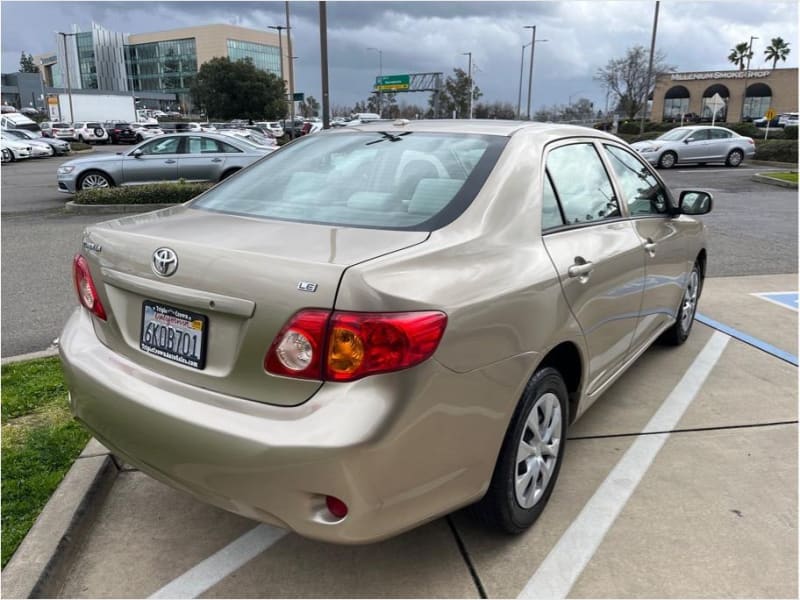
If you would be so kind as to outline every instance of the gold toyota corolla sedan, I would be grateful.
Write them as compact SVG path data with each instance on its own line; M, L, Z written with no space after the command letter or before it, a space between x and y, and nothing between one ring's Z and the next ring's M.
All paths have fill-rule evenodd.
M375 542L472 503L479 516L509 533L526 530L541 513L556 483L569 427L655 340L680 345L690 333L707 261L704 225L692 217L711 210L710 194L686 190L676 200L651 167L618 138L587 128L519 122L463 121L379 122L306 136L257 162L183 206L89 226L74 261L74 279L80 303L60 337L60 351L71 394L71 411L114 453L154 477L219 507L321 540L343 543Z

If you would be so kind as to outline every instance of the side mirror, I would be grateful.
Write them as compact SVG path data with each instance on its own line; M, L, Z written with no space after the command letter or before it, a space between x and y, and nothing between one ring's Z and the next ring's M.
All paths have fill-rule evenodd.
M686 138L688 139L684 139L684 144L689 144L691 140L692 141L695 141L691 138Z
M137 158L141 157L141 156L143 153L141 149L136 149L130 154L134 157Z
M680 194L679 205L679 210L681 214L692 215L700 215L709 213L712 209L713 201L711 194L701 191L684 191Z

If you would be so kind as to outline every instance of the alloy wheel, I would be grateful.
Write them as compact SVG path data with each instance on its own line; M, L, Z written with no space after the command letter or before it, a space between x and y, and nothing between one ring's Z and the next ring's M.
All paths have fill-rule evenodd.
M109 187L109 183L107 179L102 175L93 173L86 176L81 183L81 189L83 190L90 189L105 188Z
M687 287L684 296L681 312L681 328L683 332L687 332L691 325L696 308L698 288L699 284L699 275L695 268L691 273Z

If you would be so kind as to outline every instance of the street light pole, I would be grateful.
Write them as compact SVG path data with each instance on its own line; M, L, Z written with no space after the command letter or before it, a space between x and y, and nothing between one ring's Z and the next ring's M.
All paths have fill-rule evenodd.
M294 90L293 63L294 57L292 52L291 35L290 16L289 1L286 0L285 5L286 24L287 36L287 49L289 57L289 90L290 110L292 133L291 137L295 138L295 113Z
M379 79L382 79L382 50L374 47L369 47L366 49L376 51L379 55ZM382 89L383 88L379 87L378 92L378 113L381 118L382 116L383 103L382 100Z
M320 45L321 51L321 73L322 95L322 111L323 129L330 129L329 93L328 70L327 35L327 10L325 1L319 1L319 8Z
M281 79L285 82L283 63L284 56L282 44L282 30L286 29L286 27L278 25L280 26L268 26L269 29L277 30L279 38L279 43L280 65L280 73Z
M473 100L474 92L472 74L472 52L466 52L461 54L468 56L468 71L469 93L469 119L473 119Z
M521 51L520 71L519 82L518 97L517 112L516 112L518 121L521 118L521 97L522 87L523 73L524 59L525 49L532 44L528 43L522 46Z
M660 1L657 0L655 4L655 8L653 25L649 58L647 77L644 94L642 110L642 114L640 122L640 134L644 133L645 119L647 111L647 99L650 93L650 89L655 49L656 36Z
M531 107L531 97L532 79L534 56L535 48L536 26L525 26L523 27L532 30L531 49L531 56L529 68L529 74L528 91L527 104L526 119L529 120L531 119L530 107Z
M74 116L72 99L71 86L68 52L69 53L67 46L66 39L67 36L71 36L78 35L74 33L70 34L62 32L57 33L62 36L64 46L64 50L66 73L67 88L70 108L70 122L74 122Z

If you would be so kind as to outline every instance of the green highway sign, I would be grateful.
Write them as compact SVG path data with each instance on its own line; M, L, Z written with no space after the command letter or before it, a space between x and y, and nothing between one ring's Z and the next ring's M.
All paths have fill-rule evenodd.
M376 77L375 83L374 87L375 91L387 92L398 91L408 91L410 84L410 75L405 74L403 75L392 75Z

